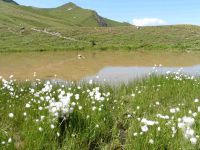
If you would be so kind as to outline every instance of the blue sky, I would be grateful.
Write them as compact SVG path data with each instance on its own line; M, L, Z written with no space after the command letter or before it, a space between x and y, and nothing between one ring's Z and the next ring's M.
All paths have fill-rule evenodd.
M71 1L65 0L15 0L20 4L32 6L45 8L49 8L56 7L69 2L73 2L82 7L95 10L102 16L119 21L123 22L124 21L138 25L147 25L170 24L191 24L200 25L200 0L69 0Z

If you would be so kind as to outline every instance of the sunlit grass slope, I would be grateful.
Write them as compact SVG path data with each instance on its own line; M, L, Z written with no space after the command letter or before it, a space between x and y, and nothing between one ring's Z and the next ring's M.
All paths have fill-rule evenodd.
M73 3L69 3L59 7L46 9L23 6L5 2L1 0L0 5L0 51L8 52L15 51L43 51L66 50L141 50L172 51L199 51L200 43L199 37L200 37L200 26L185 25L150 27L145 27L137 28L126 23L122 23L107 19L100 16L94 11L81 8ZM41 30L45 30L58 33L67 38L62 38L57 36L53 36L46 33L32 31L32 27ZM72 38L76 40L70 40L69 38Z

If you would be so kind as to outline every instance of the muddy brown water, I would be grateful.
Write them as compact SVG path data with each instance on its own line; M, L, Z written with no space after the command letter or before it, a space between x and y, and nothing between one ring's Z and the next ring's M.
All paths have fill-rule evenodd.
M157 64L161 64L167 67L174 67L174 68L195 66L200 64L200 53L196 52L186 53L158 52L133 52L111 51L97 51L93 52L89 51L82 52L38 52L16 53L0 53L0 76L7 77L11 75L11 74L15 76L15 78L22 80L28 79L32 79L35 71L38 78L43 79L55 78L55 74L59 79L68 80L79 80L91 76L95 75L102 70L105 70L111 67L109 74L110 73L116 76L119 76L120 69L126 71L125 67L136 67L141 69L145 67L149 68ZM118 75L115 70L112 70L114 66L116 70L119 66ZM82 58L78 59L77 54L81 54ZM140 73L136 68L135 73ZM121 69L124 68L125 70Z

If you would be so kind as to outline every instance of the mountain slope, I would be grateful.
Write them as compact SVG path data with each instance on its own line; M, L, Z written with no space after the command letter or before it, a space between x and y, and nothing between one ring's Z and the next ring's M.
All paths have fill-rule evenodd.
M94 11L86 9L84 9L72 3L68 3L62 6L55 8L46 9L30 7L17 5L11 5L15 3L15 2L11 0L1 0L0 3L0 23L4 25L9 25L13 26L15 25L19 26L21 24L24 26L45 27L60 27L69 26L90 27L103 27L122 26L127 25L127 24L107 19L100 16Z
M10 3L14 4L19 5L19 4L12 0L1 0L4 2Z

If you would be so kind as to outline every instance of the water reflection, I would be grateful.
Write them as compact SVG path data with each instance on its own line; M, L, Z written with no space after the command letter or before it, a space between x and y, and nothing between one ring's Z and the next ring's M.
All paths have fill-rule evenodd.
M103 82L105 81L109 83L118 83L122 82L126 83L132 80L143 78L148 76L149 74L154 73L158 75L169 73L173 73L178 72L183 73L187 75L200 76L200 65L194 65L196 66L186 67L161 67L163 66L155 67L157 66L153 67L106 67L99 71L96 75L87 77L82 80L83 81L88 81L92 79L98 82Z

